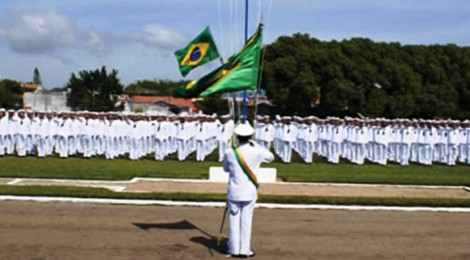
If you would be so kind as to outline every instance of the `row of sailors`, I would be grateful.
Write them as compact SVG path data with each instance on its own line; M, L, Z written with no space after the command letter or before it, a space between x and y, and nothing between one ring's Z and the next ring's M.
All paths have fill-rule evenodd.
M0 155L15 153L20 156L36 154L40 157L49 156L56 152L61 158L80 153L85 157L104 155L109 159L126 154L134 161L153 152L156 160L163 160L167 155L175 153L181 161L195 151L197 161L202 161L219 146L219 162L223 157L223 151L231 145L234 124L228 115L219 117L202 115L196 116L153 116L94 113L83 112L75 113L35 113L0 109ZM335 118L320 119L315 117L278 117L272 122L268 116L257 116L254 124L256 141L268 149L272 147L283 162L290 163L293 150L299 154L306 163L312 163L312 154L324 157L331 163L337 163L343 158L357 164L363 164L365 160L385 165L389 160L407 166L410 161L428 165L437 162L454 165L457 160L463 163L470 163L470 122L466 121L392 120L380 119L366 120L350 118L343 119Z
M234 128L234 124L229 115L219 117L203 115L195 116L168 116L123 115L112 113L91 113L87 112L71 113L34 113L21 110L17 111L0 109L0 156L15 154L19 156L34 155L41 157L49 156L55 153L64 158L72 155L81 154L86 158L103 154L108 160L128 153L130 159L135 160L153 153L156 160L164 160L165 156L175 153L180 161L185 160L191 153L196 152L196 161L204 161L207 156L219 146L219 161L222 161L224 149L229 147Z
M271 123L269 116L257 116L254 127L256 141L268 149L273 142L273 149L283 162L287 163L291 161L292 150L298 153L306 163L312 163L312 155L315 154L326 158L328 162L336 164L343 158L355 164L363 164L366 159L372 162L384 165L391 161L404 165L408 165L410 161L426 165L430 165L435 162L451 165L455 165L457 160L461 163L470 164L470 122L466 120L462 122L455 120L418 120L398 119L394 120L382 119L374 119L366 120L354 118L347 118L343 119L335 118L320 119L312 116L304 118L296 117L278 117Z

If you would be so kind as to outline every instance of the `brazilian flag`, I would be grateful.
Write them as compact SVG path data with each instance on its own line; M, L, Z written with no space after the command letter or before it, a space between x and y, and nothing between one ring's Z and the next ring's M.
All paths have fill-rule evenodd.
M241 51L231 56L226 63L196 81L192 81L185 85L175 88L174 92L175 96L187 98L198 97L204 97L212 94L230 92L244 90L257 90L258 77L260 68L262 40L262 25L260 24L257 30L249 39L244 46Z
M219 57L220 56L218 52L212 37L209 27L207 27L185 47L176 51L175 54L176 58L178 61L181 73L185 77L193 68L211 61Z

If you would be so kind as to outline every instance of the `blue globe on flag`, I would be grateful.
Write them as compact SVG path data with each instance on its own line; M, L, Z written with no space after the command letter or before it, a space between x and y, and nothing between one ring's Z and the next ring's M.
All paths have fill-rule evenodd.
M195 47L191 53L190 57L190 61L194 61L192 62L199 60L201 57L201 51L199 47Z

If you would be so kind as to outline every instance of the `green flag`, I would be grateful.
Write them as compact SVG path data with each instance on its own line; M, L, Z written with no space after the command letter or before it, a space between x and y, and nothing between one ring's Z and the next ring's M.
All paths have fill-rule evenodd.
M182 76L186 76L193 68L211 61L219 57L220 56L218 52L212 37L209 27L207 27L185 47L176 51L175 55L179 65Z
M227 62L218 68L196 81L189 82L186 86L180 86L175 89L175 95L188 98L202 96L202 97L217 93L221 93L245 90L256 90L257 87L260 63L260 58L262 43L262 25L260 24L257 30L250 38L244 46L241 51L230 57Z

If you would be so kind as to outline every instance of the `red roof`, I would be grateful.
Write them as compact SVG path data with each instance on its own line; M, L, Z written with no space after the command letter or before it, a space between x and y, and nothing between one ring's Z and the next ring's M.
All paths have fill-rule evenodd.
M157 101L162 101L180 107L188 107L191 111L195 111L196 107L192 101L188 99L179 98L175 98L170 96L132 96L131 98L132 102L137 103L153 103Z

